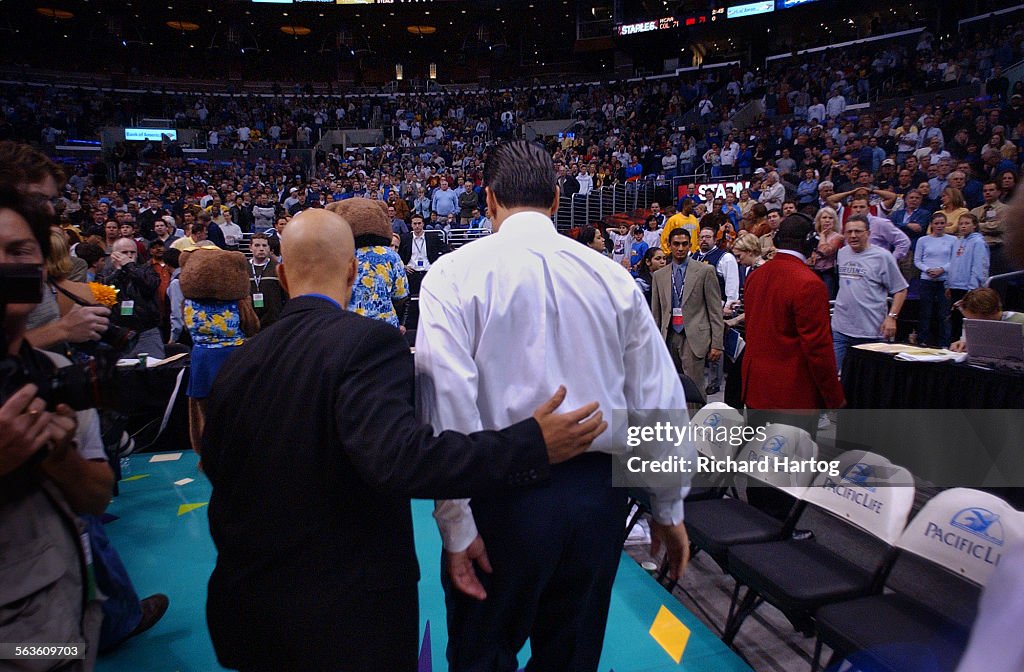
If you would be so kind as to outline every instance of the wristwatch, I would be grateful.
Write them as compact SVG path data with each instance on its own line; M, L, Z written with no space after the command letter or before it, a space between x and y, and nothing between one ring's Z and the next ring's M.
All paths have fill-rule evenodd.
M894 319L896 319L898 318L898 314L894 313L888 313L888 317L890 317Z

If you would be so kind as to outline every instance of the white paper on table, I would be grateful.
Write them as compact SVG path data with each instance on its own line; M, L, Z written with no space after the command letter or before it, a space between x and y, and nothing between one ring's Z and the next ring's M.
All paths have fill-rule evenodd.
M174 453L162 454L155 455L148 461L151 463L163 462L178 461L182 456L182 452Z
M934 362L951 361L961 363L967 360L967 353L959 353L946 350L944 351L939 351L933 354L926 354L902 353L896 355L895 359L900 361L917 362Z
M188 353L180 353L163 359L159 359L151 357L147 357L146 364L146 368L152 368L174 362L188 355ZM120 367L138 367L140 362L138 358L127 358L118 360L116 365Z

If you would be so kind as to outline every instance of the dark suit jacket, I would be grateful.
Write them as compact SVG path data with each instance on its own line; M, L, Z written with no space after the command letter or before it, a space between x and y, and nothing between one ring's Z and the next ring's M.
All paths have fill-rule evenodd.
M685 336L690 347L697 356L705 356L711 348L723 350L724 322L722 296L715 268L707 264L690 260L686 267L682 300ZM651 306L654 318L660 329L663 338L667 338L671 322L672 304L672 262L653 274Z
M432 264L436 261L439 256L447 252L448 250L440 235L425 232L427 244L427 255L428 261ZM412 248L413 232L405 233L401 238L399 248L399 255L404 263L408 264L411 258Z
M276 268L277 263L271 258L265 268L260 269L258 282L256 268L252 263L248 264L250 296L259 293L263 293L263 307L254 306L254 311L259 319L261 329L265 329L277 320L283 307L287 300L288 296L278 277Z
M570 174L558 179L558 184L561 196L572 196L576 194L580 191L580 185L576 177Z
M414 549L409 498L457 498L478 496L505 487L535 484L548 478L547 456L539 426L532 418L501 431L480 432L469 436L446 431L435 439L432 429L415 420L413 399L414 371L412 355L397 328L344 311L322 298L301 296L288 301L278 321L237 350L225 363L207 400L203 455L204 469L214 487L209 508L210 529L219 554L209 585L207 612L209 628L219 660L226 666L289 670L342 669L331 652L366 643L352 640L351 626L365 616L350 604L372 592L415 585L420 575ZM394 619L418 619L415 603L394 605ZM386 627L378 635L390 642Z
M890 216L891 221L913 241L920 236L927 234L931 212L922 208L918 208L908 218L906 208L893 212ZM906 227L911 223L915 223L921 225L921 232L915 232Z
M148 240L152 240L155 236L153 229L153 224L156 219L167 214L169 214L162 208L158 211L154 211L147 209L143 211L138 215L137 220L138 230L141 235Z
M843 390L838 380L830 325L828 292L822 280L799 259L789 254L780 253L747 278L744 290L746 345L743 358L744 401L750 408L767 410L782 409L806 410L841 407L844 399Z

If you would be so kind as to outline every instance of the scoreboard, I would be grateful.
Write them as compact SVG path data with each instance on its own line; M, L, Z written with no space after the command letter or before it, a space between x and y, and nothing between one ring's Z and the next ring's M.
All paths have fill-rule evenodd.
M748 0L744 2L736 2L723 6L711 7L706 11L698 11L685 14L626 24L618 24L615 28L615 35L626 36L681 27L696 27L727 20L743 18L801 6L810 3L815 3L823 0Z

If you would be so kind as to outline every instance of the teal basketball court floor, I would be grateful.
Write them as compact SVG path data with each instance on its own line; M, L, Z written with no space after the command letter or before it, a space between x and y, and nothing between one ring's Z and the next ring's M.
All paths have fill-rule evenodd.
M197 455L187 452L131 456L131 470L120 483L121 492L107 511L117 518L107 523L108 536L121 555L140 596L163 592L170 597L170 606L164 618L149 631L133 639L99 660L98 672L203 672L220 670L208 635L205 618L206 585L214 564L215 552L208 528L207 509L211 488L207 480L197 469ZM612 597L608 627L599 672L737 672L751 669L629 557L623 553ZM423 578L419 585L421 626L420 672L446 672L445 647L447 639L443 594L439 583L440 538L432 516L432 501L413 501L416 544ZM528 649L519 655L521 666L528 660ZM372 519L367 520L367 534L373 533Z

